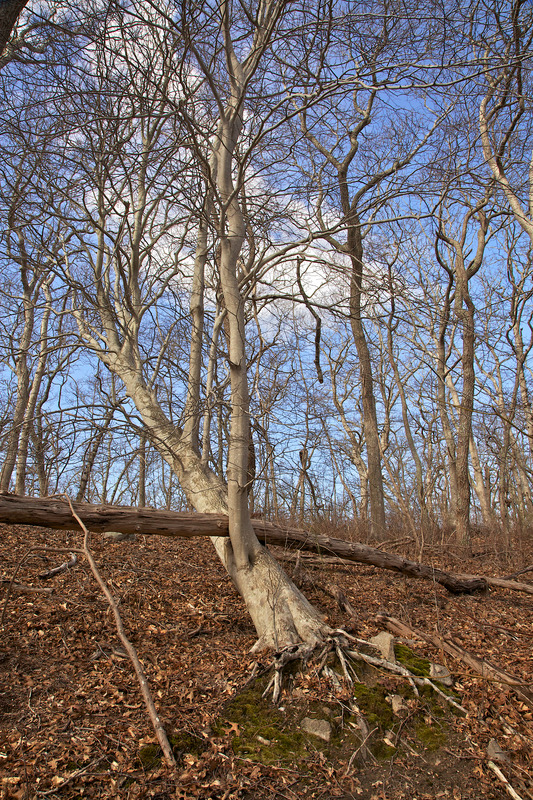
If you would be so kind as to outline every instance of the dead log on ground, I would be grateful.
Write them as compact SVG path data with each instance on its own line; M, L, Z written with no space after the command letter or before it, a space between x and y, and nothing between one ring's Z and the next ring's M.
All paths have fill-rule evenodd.
M485 579L489 587L507 589L533 595L533 584L505 579L492 577L486 577ZM457 577L467 579L475 577L470 575L460 575Z
M451 593L456 594L487 590L487 581L482 577L474 576L466 577L454 575L426 564L421 564L381 550L359 543L348 542L328 536L321 536L294 529L278 527L260 520L253 520L254 529L259 539L264 543L294 549L301 549L339 557L345 560L391 570L413 578L430 580L443 586ZM158 535L183 538L229 536L228 516L215 514L184 513L144 508L73 503L73 509L88 529L95 532L116 531L129 534ZM0 522L47 527L62 530L78 530L79 526L66 500L61 497L37 498L0 493Z

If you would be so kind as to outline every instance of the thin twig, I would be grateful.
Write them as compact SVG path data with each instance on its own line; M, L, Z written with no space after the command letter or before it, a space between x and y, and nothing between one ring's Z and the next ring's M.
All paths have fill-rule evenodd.
M527 567L510 575L505 576L503 580L513 580L517 577L526 573L529 572L533 571L533 565L531 565Z
M361 742L359 746L353 753L349 760L348 764L344 773L344 777L347 777L350 773L352 766L353 762L361 750L364 755L364 761L368 760L369 756L373 759L374 763L377 762L376 758L366 744L378 729L379 728L375 728L369 731L365 737Z
M71 557L70 560L65 562L58 566L44 573L39 574L39 579L48 579L62 573L66 571L72 567L77 563L77 557L76 553L72 552L70 553Z
M75 779L100 763L108 757L104 755L93 761L84 767L76 771L70 775L59 785L47 791L37 791L37 796L43 797L56 794L64 787Z

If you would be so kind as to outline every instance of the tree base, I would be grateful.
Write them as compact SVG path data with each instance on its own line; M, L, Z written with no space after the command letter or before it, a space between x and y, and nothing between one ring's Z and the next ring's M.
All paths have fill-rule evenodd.
M316 647L323 644L332 631L325 621L324 617L307 599L291 580L277 561L264 547L260 545L251 563L245 569L235 570L233 563L225 565L243 598L259 637L251 651L257 653L267 649L279 652L288 647L300 646L306 651L312 652Z

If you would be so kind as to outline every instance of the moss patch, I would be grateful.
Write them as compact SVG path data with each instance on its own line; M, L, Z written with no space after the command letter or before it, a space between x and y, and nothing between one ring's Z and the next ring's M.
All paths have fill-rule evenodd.
M275 707L269 698L263 699L262 695L270 676L265 675L248 685L227 702L221 715L212 725L213 734L227 739L236 756L270 766L293 767L298 763L300 770L300 779L304 780L313 760L326 758L329 763L347 763L359 749L363 738L357 722L350 709L352 703L365 719L373 735L365 743L377 760L391 759L402 746L402 741L410 740L416 749L434 751L444 746L448 739L448 708L443 708L431 687L421 687L420 696L416 697L409 683L401 678L386 676L372 668L369 673L349 687L345 686L341 700L331 700L331 694L327 697L323 686L318 693L309 690L306 682L303 693L298 687L298 678L294 677L293 691L289 690L285 696L282 709ZM417 656L408 647L397 645L397 659L418 676L429 675L430 662ZM305 717L326 720L331 728L331 737L327 742L303 729L300 724ZM408 716L394 714L390 701L390 694L402 694L411 710ZM400 732L398 747L392 745L396 735Z
M405 645L396 643L394 646L394 650L397 661L411 671L414 675L422 677L429 677L430 673L430 661L421 657L416 655L410 648Z
M205 742L202 738L187 731L180 731L182 732L170 734L169 739L174 755L177 759L186 753L190 753L198 756L202 754L206 748Z
M357 704L363 713L371 727L375 727L377 725L380 731L385 731L393 727L395 721L391 706L386 700L387 692L379 683L372 687L362 683L354 683L353 687L353 691Z
M381 739L373 743L371 750L372 754L379 760L385 760L393 757L398 750L394 747L389 745Z
M142 768L147 771L161 764L162 751L158 744L152 743L142 746L138 753L138 760Z
M437 750L445 745L448 737L443 727L420 722L416 727L416 734L417 738L423 745L425 749L432 751Z
M221 736L233 730L236 734L232 740L232 748L235 754L268 765L279 764L288 766L306 758L306 737L298 727L290 724L286 715L261 696L268 680L264 678L256 681L235 696L227 705L222 715L212 726L214 733Z
M206 746L203 739L186 731L180 731L182 732L170 734L168 738L175 758L179 765L185 753L191 753L195 755L199 755L204 751ZM146 772L160 766L162 761L162 751L158 743L149 743L140 748L137 757L137 765L142 767Z

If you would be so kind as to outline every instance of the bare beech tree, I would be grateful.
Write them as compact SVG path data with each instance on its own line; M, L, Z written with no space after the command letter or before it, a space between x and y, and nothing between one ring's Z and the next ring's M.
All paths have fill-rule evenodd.
M323 510L326 491L345 508L370 509L373 536L383 538L386 529L385 502L408 517L411 496L422 517L446 517L439 504L450 504L464 536L470 520L470 465L481 492L484 453L492 453L474 424L477 378L495 357L476 348L476 307L483 259L500 233L490 226L489 205L498 197L497 213L510 204L499 169L511 184L510 132L499 142L499 84L486 95L485 164L473 163L470 144L463 169L449 169L445 191L437 180L453 141L433 135L468 84L472 65L462 59L469 42L457 25L472 12L462 5L452 14L456 41L445 37L449 20L432 9L430 30L410 23L418 4L290 4L284 0L133 2L93 9L87 46L63 59L61 46L40 79L12 61L1 73L17 82L17 93L5 107L2 147L16 149L26 137L41 156L21 166L26 186L11 235L36 203L46 279L32 294L51 315L38 338L47 349L56 321L70 315L88 372L108 371L114 390L99 406L96 423L71 450L80 475L79 494L145 503L153 490L167 506L182 503L201 512L228 513L230 538L214 537L215 548L251 614L258 635L257 648L319 642L331 631L255 536L250 510L262 490L275 514L295 508L303 520ZM527 298L516 270L507 356L518 368L515 397L530 409L529 343L519 330ZM497 398L501 421L509 395L509 369L499 384L483 390L482 402ZM516 479L522 438L508 435L506 457ZM492 51L481 67L491 79L503 71ZM90 417L93 400L80 390L89 407L71 411L75 420ZM436 228L438 263L427 247L428 233ZM40 274L35 256L28 271L28 288ZM316 476L316 454L329 464L327 475ZM140 481L138 492L124 488L131 476ZM529 210L515 224L526 232ZM520 492L530 479L524 467ZM519 81L512 57L511 81ZM46 470L39 455L42 488ZM514 193L525 209L524 194Z
M230 539L214 539L216 549L246 603L259 635L257 647L278 647L291 642L316 643L327 629L320 614L311 606L256 537L250 521L247 490L250 435L250 405L247 373L245 291L252 278L240 283L243 244L248 239L243 197L247 176L241 148L249 147L244 117L254 81L262 90L261 65L283 16L286 4L269 0L245 16L226 3L183 10L181 45L177 45L174 22L152 9L150 23L119 12L109 18L105 41L95 50L83 96L95 112L74 141L65 140L61 156L75 167L74 173L57 193L65 199L61 210L66 228L56 271L71 289L71 309L83 341L121 381L141 416L150 440L172 467L192 506L201 511L229 513ZM227 451L227 484L200 453L201 369L204 323L204 275L209 247L219 279L227 330L227 362L230 381L231 426ZM160 306L166 296L183 303L192 264L190 311L192 319L187 385L180 423L173 421L163 405L161 381L176 323L169 322L167 334ZM162 330L159 354L144 351L148 325ZM73 114L67 103L65 115Z
M385 504L382 469L382 445L374 384L375 369L365 323L366 305L372 303L373 281L379 285L380 278L373 275L371 242L375 226L383 221L391 211L391 201L406 190L401 174L424 149L440 121L439 115L417 119L412 112L389 116L390 97L397 93L399 108L406 102L414 83L409 76L413 46L423 47L422 36L414 42L406 11L385 3L370 14L357 7L340 19L329 19L324 45L335 54L327 58L315 39L309 40L309 51L302 60L306 65L299 77L302 96L327 83L332 62L350 76L333 89L336 111L330 118L324 107L331 99L307 109L295 91L294 101L305 146L301 148L300 159L310 201L314 205L315 223L323 239L337 255L337 262L345 262L349 285L347 313L358 357L367 478L372 534L381 539L386 529Z
M486 84L486 91L479 105L479 128L483 156L515 219L533 244L533 157L530 140L531 132L531 70L533 39L533 11L530 3L520 0L514 0L509 4L498 5L491 9L488 26L474 43L476 48L482 48L482 62Z
M438 241L435 249L437 260L454 285L454 313L461 329L462 342L461 363L462 392L458 408L457 435L455 446L455 488L454 521L458 541L468 545L470 541L470 489L469 456L472 446L472 418L475 388L475 307L468 284L482 266L489 230L490 220L486 208L491 192L490 186L487 194L465 211L459 222L459 232L454 235L449 230L442 210L439 216ZM473 257L469 256L471 245L470 237L477 239ZM447 381L449 373L444 375L442 371L439 379ZM475 226L474 235L469 231L472 221ZM441 243L445 245L448 252L444 255Z

